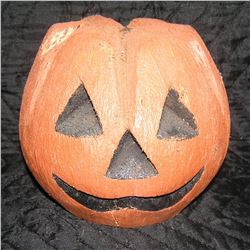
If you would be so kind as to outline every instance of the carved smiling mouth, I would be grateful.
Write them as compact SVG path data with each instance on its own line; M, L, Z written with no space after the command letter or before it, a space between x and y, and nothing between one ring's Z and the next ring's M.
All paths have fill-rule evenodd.
M74 188L65 182L60 178L57 175L53 174L54 179L60 188L73 199L79 203L90 209L95 211L102 212L114 210L118 210L127 208L128 209L136 209L146 211L156 211L173 206L175 204L183 198L194 186L199 180L203 172L204 168L203 166L198 173L186 184L174 192L164 195L153 197L144 197L130 196L121 198L113 199L100 198L80 191Z
M102 198L94 196L78 190L71 186L55 174L53 176L56 182L61 189L73 199L79 203L92 210L101 212L124 209L134 209L146 211L156 211L173 206L178 202L191 190L201 177L204 167L202 167L198 173L186 184L174 192L156 197L145 197L131 196L113 199ZM65 136L70 136L75 138L89 136L95 136L103 133L102 125L98 115L87 91L82 82L70 98L62 113L60 114L56 123L55 130ZM159 175L158 171L150 160L137 140L130 130L126 130L121 138L117 147L114 151L113 157L105 175L106 178L121 180L150 178ZM175 89L170 89L166 98L163 108L157 135L158 140L169 139L184 140L196 137L199 133L193 113L182 103L179 97L179 93Z

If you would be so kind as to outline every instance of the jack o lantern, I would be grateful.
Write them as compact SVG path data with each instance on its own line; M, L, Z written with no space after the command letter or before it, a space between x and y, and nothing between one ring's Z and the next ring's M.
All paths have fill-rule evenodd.
M154 19L135 18L126 28L112 19L97 16L92 16L79 21L52 25L46 35L39 50L25 86L20 115L20 137L23 152L28 165L33 174L43 188L66 209L81 218L98 223L122 227L138 227L161 222L176 215L204 190L217 172L226 154L229 139L230 123L228 102L222 79L209 53L200 37L190 26L173 24Z

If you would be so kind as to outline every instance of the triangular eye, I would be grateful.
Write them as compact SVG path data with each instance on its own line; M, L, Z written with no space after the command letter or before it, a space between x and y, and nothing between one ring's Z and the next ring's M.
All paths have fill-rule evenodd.
M99 134L103 133L102 127L101 123L92 103L86 90L82 84L78 87L69 100L63 112L59 116L58 121L57 119L55 130L60 133L70 136L74 137L87 136L99 135Z
M178 91L171 89L169 92L164 105L160 121L159 130L158 128L157 137L160 139L167 139L171 138L184 139L188 139L197 136L198 134L197 126L195 122L194 116L180 101Z

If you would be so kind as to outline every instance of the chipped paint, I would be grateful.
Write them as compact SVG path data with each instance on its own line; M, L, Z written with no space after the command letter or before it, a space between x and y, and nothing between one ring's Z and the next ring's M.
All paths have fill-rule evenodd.
M44 43L41 49L43 55L45 54L56 46L62 43L68 39L70 35L74 32L75 28L71 27L69 28L61 30L63 31L58 31L54 33L53 33L52 37L49 37Z
M134 126L139 129L142 125L142 121L143 119L141 114L139 114L135 117L135 121Z
M196 61L200 64L201 64L206 67L207 67L208 64L205 53L204 52L199 43L195 40L194 40L190 42L190 45L194 52L194 57Z

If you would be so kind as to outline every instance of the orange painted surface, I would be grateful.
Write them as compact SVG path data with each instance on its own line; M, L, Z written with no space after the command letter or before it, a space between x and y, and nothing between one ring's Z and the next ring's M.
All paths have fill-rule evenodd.
M92 16L79 21L53 25L46 35L39 50L27 81L23 96L20 117L20 137L23 153L30 169L41 186L55 199L68 210L79 217L94 222L123 227L137 227L161 222L177 214L205 189L217 172L225 157L229 141L230 121L228 102L222 79L206 47L196 31L189 26L173 24L154 19L135 18L128 26L129 30L113 20L99 16ZM104 212L92 211L72 199L59 188L51 175L54 173L72 186L81 191L103 198L116 198L130 196L152 197L173 192L189 181L203 166L205 167L202 177L192 190L174 206L155 212L151 212L126 209ZM102 124L104 134L98 136L74 138L55 132L55 123L71 96L81 83L83 82ZM108 166L123 134L129 128L141 146L160 174L150 178L133 180L118 180L105 177ZM170 88L179 91L181 102L194 114L199 132L198 136L185 140L177 140L173 139L159 140L156 136L164 103Z

